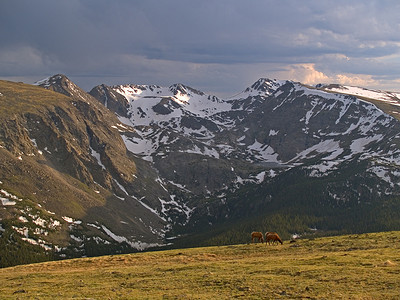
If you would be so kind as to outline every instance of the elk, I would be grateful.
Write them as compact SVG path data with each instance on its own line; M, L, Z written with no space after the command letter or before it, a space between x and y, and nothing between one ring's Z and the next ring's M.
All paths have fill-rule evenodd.
M283 242L279 236L276 232L266 232L265 237L266 244L274 244L280 242L282 245L283 243Z
M263 243L264 241L262 232L252 232L251 234L252 244L255 240L256 239L257 239L259 243L260 242Z

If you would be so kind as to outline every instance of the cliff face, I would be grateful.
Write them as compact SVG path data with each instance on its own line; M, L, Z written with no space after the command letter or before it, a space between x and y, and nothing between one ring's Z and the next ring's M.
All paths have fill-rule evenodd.
M127 118L128 110L128 101L123 96L116 92L111 88L106 85L102 84L102 85L94 87L89 93L91 95L103 104L105 107L119 115Z

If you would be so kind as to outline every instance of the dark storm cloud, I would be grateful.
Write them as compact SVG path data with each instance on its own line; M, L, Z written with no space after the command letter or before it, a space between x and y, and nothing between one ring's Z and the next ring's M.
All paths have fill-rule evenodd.
M344 73L383 78L386 72L394 81L400 77L399 71L392 66L398 66L400 39L399 1L299 1L291 0L269 1L207 0L199 1L177 0L163 1L83 0L55 1L3 0L0 4L0 78L17 77L35 79L61 72L69 76L85 89L104 82L110 84L127 82L169 84L181 82L200 88L223 92L230 90L234 92L262 76L284 76L291 74L291 66L308 74L296 73L299 78L283 78L300 80L311 72L323 72L328 79L334 79L336 74ZM297 66L309 64L303 69Z

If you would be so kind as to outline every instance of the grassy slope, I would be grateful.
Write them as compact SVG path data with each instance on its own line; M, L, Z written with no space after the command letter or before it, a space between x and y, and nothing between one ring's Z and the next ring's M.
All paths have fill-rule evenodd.
M185 299L229 299L237 297L260 299L278 298L379 299L396 299L400 293L400 232L387 232L300 240L296 243L291 244L286 241L283 245L269 246L262 244L248 244L214 247L173 250L60 261L13 267L0 270L0 293L3 299L12 298L35 298L46 299L75 297L79 298L110 299L164 298Z
M2 94L0 97L0 117L9 117L15 114L19 114L22 112L35 112L50 105L59 104L63 102L69 102L70 100L67 96L51 91L43 92L44 90L42 87L20 83L0 80L0 93Z

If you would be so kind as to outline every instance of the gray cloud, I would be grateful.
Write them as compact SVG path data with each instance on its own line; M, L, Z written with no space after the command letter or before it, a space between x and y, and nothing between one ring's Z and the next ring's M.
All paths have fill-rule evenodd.
M309 64L314 67L296 68L305 72L322 72L328 80L340 74L369 76L376 79L375 84L395 89L399 79L400 39L400 18L398 14L400 3L396 1L356 1L280 0L256 0L247 2L236 0L202 1L172 0L168 1L86 0L53 1L47 0L3 0L0 4L0 78L40 78L60 72L64 73L85 89L101 83L155 83L165 85L180 82L215 93L236 92L261 77L290 76L292 66ZM302 73L296 72L298 78L281 78L302 80Z

